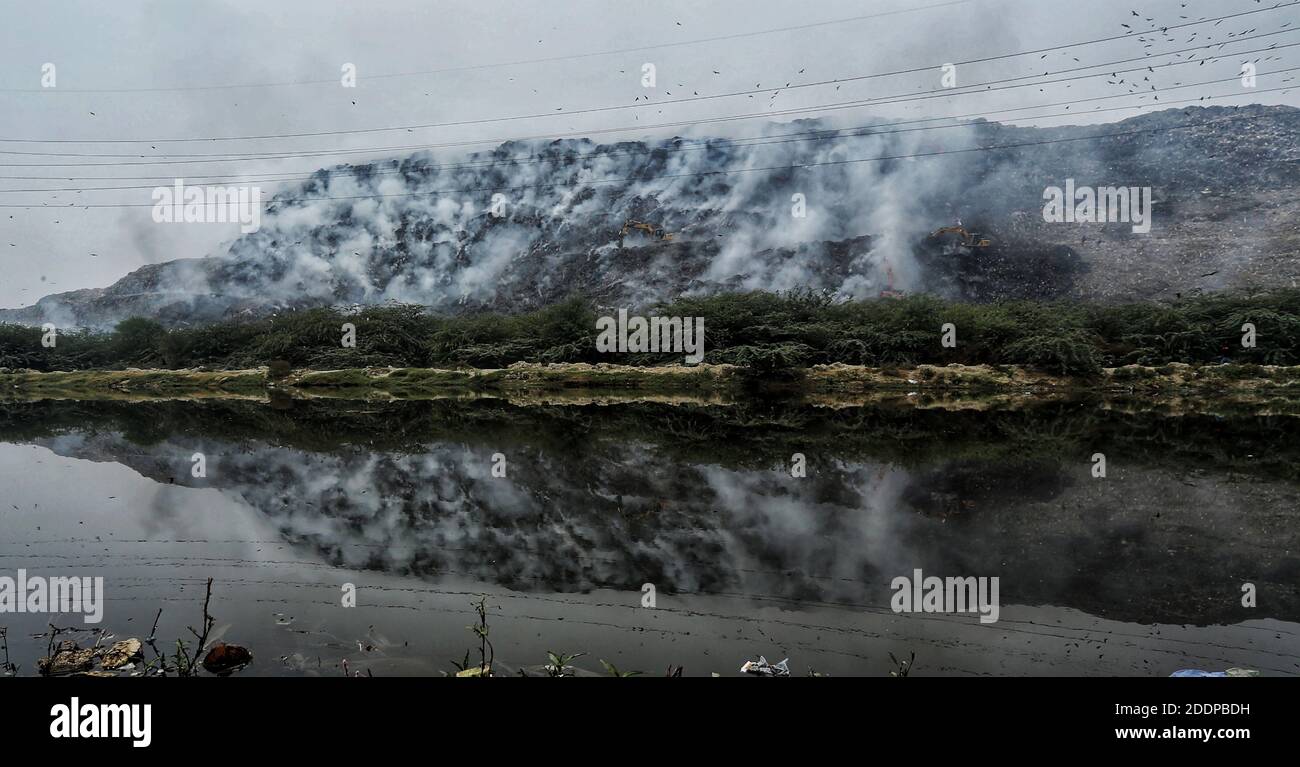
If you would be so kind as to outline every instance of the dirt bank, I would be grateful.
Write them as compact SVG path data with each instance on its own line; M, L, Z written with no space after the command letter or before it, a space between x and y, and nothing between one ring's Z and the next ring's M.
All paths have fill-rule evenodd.
M429 398L499 396L561 400L725 401L740 394L775 393L828 401L863 397L984 398L1005 395L1047 397L1094 393L1141 398L1212 397L1282 400L1300 399L1300 367L1172 364L1158 367L1130 366L1106 369L1095 379L1063 378L1015 366L959 365L876 368L838 364L822 365L762 377L743 367L722 365L636 367L604 364L547 364L519 363L500 369L374 368L292 372L275 378L267 368L228 371L182 370L145 370L52 372L0 371L0 397L70 399L265 398L274 393L305 397L382 398Z

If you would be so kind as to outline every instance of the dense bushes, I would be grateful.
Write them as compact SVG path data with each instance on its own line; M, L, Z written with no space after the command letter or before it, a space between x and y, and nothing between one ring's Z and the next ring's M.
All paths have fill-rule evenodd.
M116 366L116 362L111 355L111 337L80 331L58 332L54 348L46 348L42 343L44 332L41 328L6 324L0 324L0 368L27 368L37 370L69 370Z
M1106 365L1229 362L1244 364L1300 364L1300 290L1288 289L1265 294L1198 297L1167 304L1105 305L1017 302L982 305L951 303L927 296L843 303L817 293L748 293L684 299L640 313L705 318L706 361L740 364L768 376L822 362L873 365L966 363L1019 364L1063 374L1090 375ZM310 309L257 320L169 330L148 319L123 321L113 333L60 332L55 349L41 346L41 329L0 324L0 367L45 370L126 367L197 367L246 368L277 363L320 369L373 366L445 366L502 367L518 361L647 364L682 363L683 353L598 354L595 321L600 311L576 298L537 312L518 315L435 316L414 305L373 307L351 313L333 309ZM956 348L940 345L941 326L949 322L956 327ZM1257 346L1243 349L1241 340L1246 322L1256 326ZM355 347L342 346L344 322L355 326Z

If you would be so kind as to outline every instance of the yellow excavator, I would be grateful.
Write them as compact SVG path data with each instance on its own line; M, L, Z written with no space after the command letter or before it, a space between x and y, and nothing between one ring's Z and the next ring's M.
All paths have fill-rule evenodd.
M960 238L956 244L966 248L988 248L991 244L991 240L981 234L969 231L959 224L954 226L941 227L930 234L931 239L947 235L956 235Z
M630 233L634 231L641 231L654 238L664 242L671 242L673 239L673 234L665 231L662 227L658 227L652 224L629 219L625 223L622 228L619 235L619 247L623 247L624 238Z

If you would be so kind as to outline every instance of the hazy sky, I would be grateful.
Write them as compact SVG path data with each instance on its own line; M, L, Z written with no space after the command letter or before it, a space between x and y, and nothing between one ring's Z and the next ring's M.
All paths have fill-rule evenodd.
M1203 104L1300 104L1300 90L1260 92L1300 83L1295 73L1276 70L1300 66L1300 46L1257 53L1244 52L1300 43L1300 4L1137 40L1146 29L1271 7L1291 0L1100 0L1084 3L1049 0L810 0L667 0L656 2L621 0L372 0L356 4L324 0L68 1L39 4L0 0L0 138L45 142L0 141L0 205L35 205L31 208L0 208L0 307L26 306L47 293L107 285L143 264L216 253L239 232L236 224L158 224L151 219L152 188L213 174L299 176L332 164L408 154L408 147L477 142L438 151L449 159L515 137L600 133L597 140L621 140L668 133L740 136L756 134L761 117L648 131L644 125L806 109L774 120L826 115L845 125L868 124L875 118L974 115L1026 124L1052 125L1124 119L1155 103L1177 105L1209 95L1225 95ZM1160 54L1225 42L1227 47L1197 50L1191 63L1112 78L1110 71L1140 64L1108 64L1102 76L1039 85L1032 75L1049 80L1096 74L1063 70L1151 55L1152 62L1186 61L1193 53ZM1243 60L1260 62L1256 90L1231 82L1175 88L1238 76ZM936 96L902 103L824 110L835 103L910 94ZM972 60L1123 35L1128 39L981 62ZM186 142L164 140L356 131L341 135ZM350 150L364 150L342 155L269 159L248 154ZM959 61L957 89L944 92L941 65ZM1041 117L1065 108L1033 106L1100 97L1116 98L1073 104L1067 117ZM772 88L782 89L670 105L671 100ZM357 88L341 87L342 66L356 66ZM1132 96L1114 80L1151 78ZM1010 79L986 93L964 93L962 87ZM656 88L642 87L643 64L655 65ZM42 66L55 64L55 88L42 87ZM283 184L259 179L267 196ZM924 71L863 79L867 75L917 69ZM135 206L83 209L68 204ZM1270 35L1235 43L1236 36Z

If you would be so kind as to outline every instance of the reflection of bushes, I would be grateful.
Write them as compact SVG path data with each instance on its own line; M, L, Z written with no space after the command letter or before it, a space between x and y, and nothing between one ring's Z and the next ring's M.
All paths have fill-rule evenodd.
M780 295L760 292L683 299L641 311L647 315L705 318L707 360L742 365L765 377L780 377L812 364L841 363L873 366L962 363L1020 364L1059 374L1088 376L1104 367L1225 362L1244 366L1300 364L1300 289L1285 289L1264 294L1193 297L1169 304L1102 305L1020 302L975 305L946 302L930 296L843 303L823 294L800 290ZM601 311L576 298L536 312L517 315L433 316L419 306L388 305L349 312L332 309L303 310L258 320L168 330L150 320L127 319L112 333L61 332L54 350L40 346L41 329L0 324L0 367L42 370L141 367L256 367L281 358L294 366L321 369L386 366L497 368L516 362L606 362L641 365L681 364L681 353L601 354L595 351L595 319ZM940 346L941 325L954 324L959 342L954 349ZM1242 325L1254 324L1258 339L1255 348L1241 347ZM356 347L342 347L343 323L356 325ZM1248 378L1253 367L1240 367L1232 373Z
M48 401L7 403L0 411L0 441L27 441L85 430L123 433L135 444L153 444L168 438L201 437L238 443L257 441L311 451L334 452L360 446L379 451L420 454L432 443L460 443L508 453L526 450L580 456L642 444L675 460L737 468L764 469L798 451L823 462L848 461L888 462L915 468L953 460L982 462L1033 459L1070 463L1085 477L1092 446L1105 444L1108 460L1184 471L1188 465L1216 472L1300 481L1300 418L1253 415L1165 415L1152 411L1129 413L1068 403L1043 403L1007 411L933 410L877 405L832 409L774 401L752 401L730 406L637 404L521 407L490 400L345 403L305 399L281 409L260 403L225 401L125 403Z

